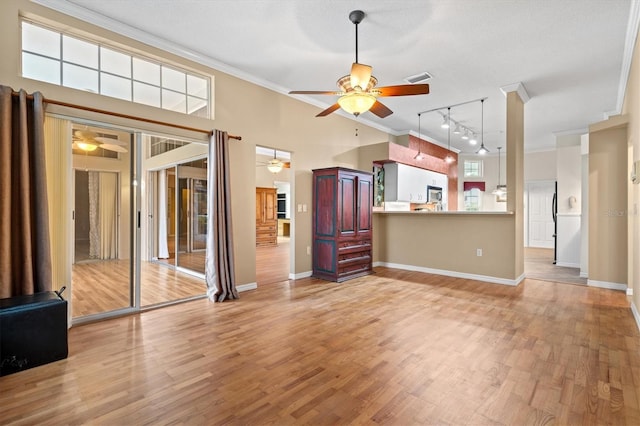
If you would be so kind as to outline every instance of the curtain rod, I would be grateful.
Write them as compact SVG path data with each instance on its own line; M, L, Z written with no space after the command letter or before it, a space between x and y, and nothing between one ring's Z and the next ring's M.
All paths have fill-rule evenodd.
M207 134L212 137L213 131L196 128L157 120L134 116L126 114L75 104L54 100L53 99L43 98L43 102L50 104L77 109L97 113L128 119L166 126L191 131ZM234 135L228 134L228 138L241 141L243 137ZM12 91L12 96L18 96L19 92ZM27 99L33 99L33 95L27 95Z

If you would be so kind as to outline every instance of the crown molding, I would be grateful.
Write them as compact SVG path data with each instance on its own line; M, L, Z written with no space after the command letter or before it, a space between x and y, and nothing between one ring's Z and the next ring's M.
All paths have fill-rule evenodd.
M530 97L525 88L522 82L514 83L500 87L500 89L505 96L511 92L517 92L519 96L523 103L529 102Z
M619 82L616 109L605 113L605 119L607 119L611 116L620 114L622 110L629 77L640 24L640 0L632 0L631 3L629 17L626 34L622 62L621 73Z

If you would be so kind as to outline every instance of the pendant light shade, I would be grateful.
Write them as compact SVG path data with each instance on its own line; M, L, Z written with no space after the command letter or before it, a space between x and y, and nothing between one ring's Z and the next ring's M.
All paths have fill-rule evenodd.
M479 150L478 149L477 154L484 155L488 153L489 151L484 145L484 131L483 127L484 121L483 115L484 116L483 112L484 110L484 99L482 99L481 102L481 146Z
M492 194L500 197L504 197L507 194L506 185L501 185L501 155L500 155L502 147L498 147L498 184L496 185L496 189L492 190Z
M418 152L414 157L415 160L422 160L424 159L424 155L421 151L420 141L421 139L421 113L418 113Z

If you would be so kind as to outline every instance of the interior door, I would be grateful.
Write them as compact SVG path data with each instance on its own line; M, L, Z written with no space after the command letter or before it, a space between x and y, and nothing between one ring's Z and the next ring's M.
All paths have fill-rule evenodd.
M554 248L554 242L553 237L554 231L554 224L552 212L553 198L555 190L555 186L554 182L536 182L528 184L529 234L529 247Z

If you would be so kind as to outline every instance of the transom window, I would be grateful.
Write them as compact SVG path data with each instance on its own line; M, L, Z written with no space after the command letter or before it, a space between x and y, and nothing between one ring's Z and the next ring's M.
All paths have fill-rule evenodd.
M210 78L187 71L171 65L160 63L90 41L85 40L26 21L22 21L22 76L28 78L68 87L87 91L191 115L210 118Z
M483 171L483 164L482 160L464 160L464 177L482 177Z

